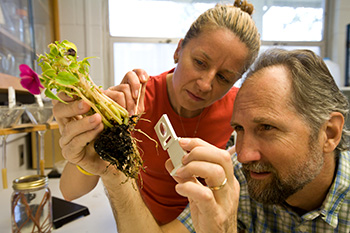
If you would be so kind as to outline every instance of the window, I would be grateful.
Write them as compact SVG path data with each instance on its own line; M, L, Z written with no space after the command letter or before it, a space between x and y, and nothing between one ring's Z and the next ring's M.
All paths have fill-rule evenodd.
M113 50L113 63L114 83L119 84L125 73L135 68L143 68L151 75L156 75L174 67L173 54L177 46L179 39L184 37L192 22L203 12L207 9L214 6L219 1L205 0L123 0L109 0L109 11L110 43ZM247 0L254 5L255 9L253 16L262 38L262 51L272 46L279 46L287 49L302 48L308 48L320 55L324 55L325 47L324 34L325 10L326 0Z
M135 68L142 68L146 70L148 74L153 75L159 74L174 67L173 54L177 46L179 39L183 38L191 24L202 12L211 7L215 6L215 2L207 3L200 2L192 3L192 1L168 1L146 0L109 0L109 21L111 40L111 44L113 48L114 60L113 64L114 74L114 84L119 84L124 75L129 71Z
M286 0L282 1L278 0L266 0L262 1L258 0L254 0L253 3L256 9L253 18L257 25L261 34L262 42L261 52L272 46L281 47L287 49L297 49L306 48L313 51L320 56L324 56L326 48L324 39L325 11L326 0Z

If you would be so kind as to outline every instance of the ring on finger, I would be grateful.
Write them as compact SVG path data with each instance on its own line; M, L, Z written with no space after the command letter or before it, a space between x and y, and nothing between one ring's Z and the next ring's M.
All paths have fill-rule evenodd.
M225 178L221 185L217 186L209 186L209 188L213 191L217 191L224 187L227 182L227 177L225 177Z

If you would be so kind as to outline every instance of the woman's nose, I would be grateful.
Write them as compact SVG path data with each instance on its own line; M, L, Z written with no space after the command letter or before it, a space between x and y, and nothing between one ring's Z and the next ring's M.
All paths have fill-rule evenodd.
M209 73L205 75L201 75L203 76L197 80L197 85L198 85L200 90L203 92L207 92L212 90L213 81L215 77L215 75Z

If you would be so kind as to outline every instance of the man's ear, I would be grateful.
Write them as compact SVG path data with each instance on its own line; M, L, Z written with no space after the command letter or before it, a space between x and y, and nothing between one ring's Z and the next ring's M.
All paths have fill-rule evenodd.
M337 112L333 112L330 114L330 118L325 124L325 133L326 139L323 148L324 152L331 152L335 150L341 139L343 126L344 126L344 117L341 113Z

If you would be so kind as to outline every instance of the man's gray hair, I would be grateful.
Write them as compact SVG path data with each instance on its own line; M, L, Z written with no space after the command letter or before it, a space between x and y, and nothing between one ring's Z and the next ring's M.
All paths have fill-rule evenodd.
M332 112L339 112L344 116L345 122L347 118L349 110L349 103L347 97L340 91L322 58L318 56L313 52L309 50L295 50L289 51L275 48L266 51L256 61L247 74L246 79L249 79L253 74L266 67L278 65L282 65L290 71L292 82L292 89L291 104L310 126L310 128L314 134L317 134L325 121L328 120ZM337 151L349 150L349 139L350 133L344 122L341 140L336 149Z

